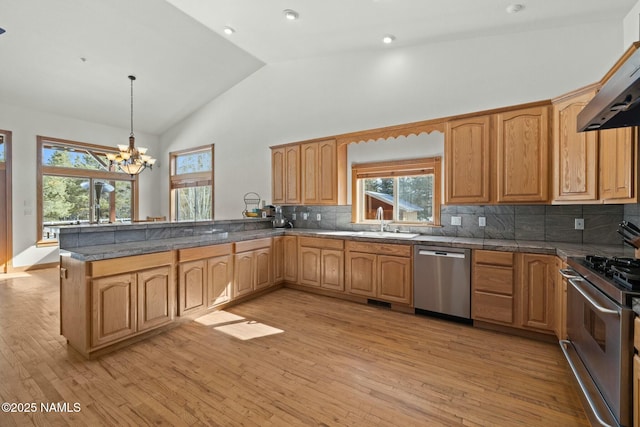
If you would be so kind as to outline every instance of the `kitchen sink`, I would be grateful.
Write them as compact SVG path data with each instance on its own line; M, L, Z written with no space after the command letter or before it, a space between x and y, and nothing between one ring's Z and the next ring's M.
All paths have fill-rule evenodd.
M416 233L384 232L376 231L360 231L356 232L352 231L327 231L325 232L319 232L318 234L334 236L340 236L363 237L379 238L402 239L411 239L420 235Z
M403 239L410 239L419 236L419 234L415 233L388 232L374 231L362 231L358 232L354 232L353 236L367 237L380 238Z

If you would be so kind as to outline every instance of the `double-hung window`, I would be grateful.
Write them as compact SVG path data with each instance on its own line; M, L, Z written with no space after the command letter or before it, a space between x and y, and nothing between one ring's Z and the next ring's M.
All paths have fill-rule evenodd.
M429 225L440 225L440 202L441 184L440 177L441 157L428 158L360 164L352 164L352 188L353 222L362 223L375 222L381 219L398 224Z
M175 152L170 153L170 219L174 221L186 221L209 220L213 219L214 181L214 144Z
M115 148L38 136L37 140L38 150L37 156L38 176L38 240L40 244L55 243L57 237L51 227L74 224L129 222L135 217L135 202L137 198L137 178L118 170L110 165L105 153L118 152Z

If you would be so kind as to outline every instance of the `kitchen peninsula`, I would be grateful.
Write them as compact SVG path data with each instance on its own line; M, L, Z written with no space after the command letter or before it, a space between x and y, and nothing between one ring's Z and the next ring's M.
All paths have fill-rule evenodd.
M186 223L147 223L66 227L59 228L61 251L60 285L61 289L61 333L67 338L69 345L86 357L94 357L200 315L268 292L284 284L303 290L365 303L372 298L398 310L412 313L413 301L411 275L413 261L411 247L417 244L467 248L487 254L500 253L538 254L562 261L569 256L596 253L611 256L629 255L622 245L600 246L560 243L447 237L419 235L410 239L388 233L383 237L343 230L273 229L269 220L256 219ZM344 260L361 246L370 248L369 252L396 253L397 262L406 258L409 274L393 278L394 285L377 297L369 297L344 285L350 271ZM324 285L325 274L332 274L331 284Z

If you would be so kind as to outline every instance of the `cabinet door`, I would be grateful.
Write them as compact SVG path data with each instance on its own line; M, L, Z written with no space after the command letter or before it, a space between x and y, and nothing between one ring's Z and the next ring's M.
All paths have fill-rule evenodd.
M497 149L497 202L501 203L522 202L546 202L548 198L548 137L549 131L548 122L549 108L545 106L505 112L496 115L497 125L497 137L496 141Z
M490 119L488 115L452 121L447 123L445 134L445 204L484 203L490 202Z
M287 282L294 283L298 283L298 241L296 236L284 236L284 257L283 262L284 268L284 280Z
M318 185L318 166L319 164L318 143L307 143L301 145L302 183L302 199L304 204L319 204Z
M337 291L344 291L344 252L340 250L322 249L321 254L321 287Z
M239 253L234 255L234 275L233 294L233 298L240 297L250 293L254 290L254 260L253 251Z
M593 201L598 199L598 143L597 132L577 132L577 115L595 94L595 91L585 94L555 105L554 110L554 136L553 140L554 162L553 197L554 201Z
M377 260L378 284L377 293L380 298L388 301L406 304L411 304L411 292L412 288L411 267L411 258L383 255L379 255Z
M138 332L158 326L172 321L174 316L174 299L175 287L170 266L165 266L137 273L137 325Z
M299 251L299 271L300 275L299 279L299 283L303 285L310 286L319 287L321 283L321 248L300 246Z
M634 198L634 181L636 172L635 133L635 128L626 127L628 128L610 129L599 131L601 172L600 191L600 198L604 200L621 200Z
M554 319L555 303L555 261L554 256L522 253L520 259L519 266L521 286L521 325L526 327L553 332L555 327Z
M275 284L283 283L284 279L284 236L280 236L272 238L272 249L273 269L272 267L273 275L273 279Z
M376 297L376 283L377 279L376 275L377 271L376 266L376 254L353 252L348 252L346 256L346 284L347 292L357 295Z
M286 174L285 148L273 148L272 152L272 202L275 204L283 204L286 202L285 197Z
M294 145L284 147L285 171L284 175L285 177L285 184L284 189L285 203L292 204L297 204L301 203L301 188L300 184L301 180L300 173L300 145Z
M207 306L211 307L229 301L231 298L233 275L233 260L232 255L224 255L212 258L207 261L208 291L207 289L208 301Z
M318 142L318 148L319 164L317 168L318 196L318 204L338 204L337 195L338 190L337 185L337 148L335 140L324 141Z
M95 347L133 335L136 331L135 313L136 309L136 277L134 273L96 279L92 281L91 288L92 310L91 345Z
M207 289L206 284L206 260L198 260L194 261L180 263L178 269L179 273L179 295L178 314L180 315L206 308L206 293Z
M254 251L255 279L255 285L254 289L259 289L273 285L272 274L272 265L271 248L262 248Z

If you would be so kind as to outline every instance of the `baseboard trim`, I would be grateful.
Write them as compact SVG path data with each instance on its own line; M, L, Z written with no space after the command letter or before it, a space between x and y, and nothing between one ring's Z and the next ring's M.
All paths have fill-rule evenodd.
M17 267L13 266L8 269L7 273L18 273L37 270L52 268L56 268L59 267L59 262L50 262L52 263L33 264L35 265L23 266Z

